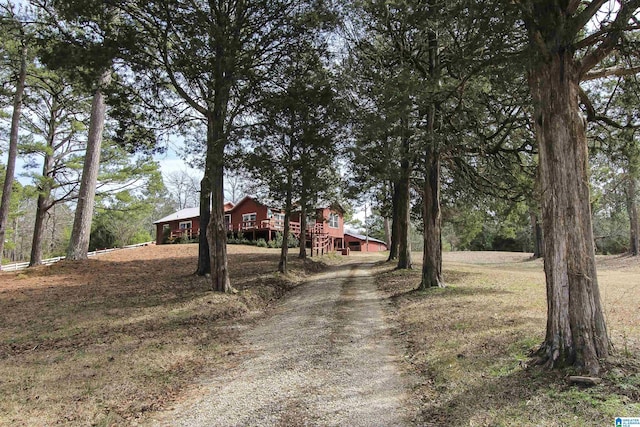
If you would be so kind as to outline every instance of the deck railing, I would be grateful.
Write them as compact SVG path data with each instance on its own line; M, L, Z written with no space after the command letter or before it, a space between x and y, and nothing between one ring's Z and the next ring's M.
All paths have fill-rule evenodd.
M267 230L284 231L284 220L273 218L260 221L244 221L238 224L237 228L234 228L233 224L226 224L227 231L232 232L236 231L241 232L256 230ZM312 224L308 224L306 228L307 234L327 234L326 228L324 223L314 223ZM299 235L301 231L301 222L291 221L289 223L289 230L294 234Z
M184 229L173 230L170 235L170 239L175 239L185 237L190 240L198 236L199 232L200 231L193 228L186 228Z

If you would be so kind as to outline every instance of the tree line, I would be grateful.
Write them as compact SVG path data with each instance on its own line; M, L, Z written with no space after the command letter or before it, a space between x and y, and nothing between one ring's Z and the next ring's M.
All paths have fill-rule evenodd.
M210 276L213 291L230 292L223 205L225 170L248 174L255 191L285 206L285 223L295 208L307 213L321 201L352 199L362 195L375 200L390 242L389 259L402 269L413 268L410 229L414 222L423 236L422 289L445 286L442 268L443 235L457 228L460 239L482 218L512 215L530 219L535 253L544 257L548 300L547 336L538 353L539 362L554 366L575 366L597 373L610 349L599 293L595 263L594 220L614 211L600 208L612 193L627 212L630 224L629 250L638 252L636 120L636 16L640 1L447 1L318 1L306 0L118 1L32 0L24 19L13 4L4 5L2 25L13 35L3 40L3 73L8 78L2 103L12 115L0 221L0 246L4 241L21 126L37 137L23 153L41 153L44 164L37 188L39 213L75 199L75 213L67 255L71 259L86 258L98 182L106 184L110 208L138 196L113 190L136 174L131 168L149 165L148 157L171 136L180 135L187 143L184 157L204 171L199 186L201 228L197 274ZM101 157L105 166L104 134L110 134L111 167L102 167L113 182L99 178ZM590 187L591 163L602 177L601 185ZM287 245L283 245L279 270L286 272Z

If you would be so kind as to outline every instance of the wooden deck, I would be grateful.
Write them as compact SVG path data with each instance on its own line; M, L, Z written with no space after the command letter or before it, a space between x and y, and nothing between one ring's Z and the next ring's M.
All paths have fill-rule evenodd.
M284 231L284 221L271 219L273 220L253 221L242 222L235 230L232 224L227 224L227 231L231 233L234 232L261 231ZM199 233L199 229L191 228L175 230L171 232L170 238L174 239L182 237L186 237L190 239L196 238ZM315 235L328 234L324 224L317 223L308 225L306 229L308 236ZM301 223L292 221L289 225L289 231L298 237L301 232Z
M284 231L284 220L271 219L270 220L254 221L247 221L243 222L235 229L233 228L233 224L228 224L228 232L266 231ZM309 224L306 228L307 235L328 234L328 232L325 228L324 224L318 223L313 224ZM290 221L289 226L289 231L297 237L301 234L301 224L298 222Z

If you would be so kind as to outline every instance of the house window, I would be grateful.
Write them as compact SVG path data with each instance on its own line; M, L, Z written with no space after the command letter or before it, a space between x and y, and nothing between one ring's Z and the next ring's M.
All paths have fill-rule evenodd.
M274 214L274 216L277 222L278 221L284 222L285 218L285 214L281 213L278 213Z
M227 226L228 225L231 223L231 214L225 214L224 217L224 222Z
M338 214L334 213L330 213L328 223L329 221L329 227L334 228L339 228L339 218Z
M192 227L192 221L184 221L179 223L179 228L180 230L191 229Z
M243 214L243 217L242 215L243 222L255 222L257 217L257 215L254 211L254 213Z

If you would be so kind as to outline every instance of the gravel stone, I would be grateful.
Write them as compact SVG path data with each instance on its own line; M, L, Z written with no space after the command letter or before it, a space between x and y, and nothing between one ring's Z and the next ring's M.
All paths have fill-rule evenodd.
M383 302L376 289L367 264L351 264L335 268L298 287L275 308L273 315L266 317L260 324L241 333L242 344L252 355L236 367L215 378L204 380L200 395L184 402L153 420L152 425L177 426L399 426L412 424L407 402L408 386L399 369L400 352L396 349L384 317Z

